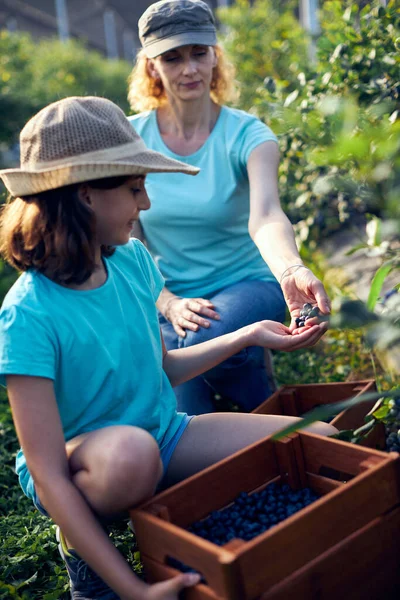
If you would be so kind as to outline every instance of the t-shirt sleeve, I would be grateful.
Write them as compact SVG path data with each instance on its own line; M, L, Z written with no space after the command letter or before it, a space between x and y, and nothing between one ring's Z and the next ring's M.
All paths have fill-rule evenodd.
M14 305L2 308L0 315L0 384L5 385L5 375L15 375L34 376L55 379L57 358L56 343L51 334L50 330L42 318L37 317L34 313Z
M257 118L254 117L246 124L241 133L240 149L239 154L239 159L242 166L246 166L251 152L259 145L265 142L270 141L279 142L276 136L270 128Z
M164 286L165 281L149 252L144 245L137 238L134 242L137 253L139 254L145 275L151 289L154 300L156 302Z

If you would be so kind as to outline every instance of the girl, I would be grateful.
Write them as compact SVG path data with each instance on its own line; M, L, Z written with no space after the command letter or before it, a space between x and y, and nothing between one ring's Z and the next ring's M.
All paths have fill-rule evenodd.
M148 191L154 209L141 215L135 235L146 242L166 281L157 303L160 313L160 322L167 349L188 347L265 319L284 321L286 303L292 317L292 327L304 302L317 303L322 313L329 313L329 301L322 284L302 262L297 249L292 226L280 206L277 177L279 158L277 139L271 130L253 115L224 105L232 99L233 75L217 42L215 22L210 6L200 0L164 0L151 4L139 20L139 36L143 45L130 79L129 99L133 110L139 113L129 119L148 147L193 166L202 167L199 176L189 181L180 174L148 177ZM178 409L194 414L213 413L215 392L230 399L243 410L252 411L274 390L264 362L267 357L271 376L270 353L253 346L225 361L219 366L176 388Z
M168 486L286 425L290 418L245 414L211 414L192 418L177 411L172 387L194 377L250 345L291 351L317 342L327 325L312 323L298 332L272 321L259 322L198 346L167 352L160 334L155 303L163 286L163 278L141 242L129 239L133 224L150 205L143 183L148 172L177 172L196 174L197 169L148 150L118 107L104 98L74 97L49 105L29 121L21 133L21 168L0 172L12 197L1 216L0 240L2 253L8 261L23 273L6 296L0 315L0 375L7 388L21 450L17 458L17 470L22 488L40 511L51 516L61 530L61 551L71 578L72 599L177 600L180 589L197 583L198 576L183 574L171 580L150 586L137 578L110 541L100 522L102 518L118 515L152 495L159 485ZM312 427L313 431L328 435L336 430L322 423Z

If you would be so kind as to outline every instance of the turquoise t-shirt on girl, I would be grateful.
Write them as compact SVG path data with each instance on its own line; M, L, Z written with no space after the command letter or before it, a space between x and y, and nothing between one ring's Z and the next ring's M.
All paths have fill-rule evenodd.
M79 434L112 425L135 425L148 431L163 449L181 425L183 415L176 412L176 399L169 381L162 367L162 345L155 302L164 284L163 279L145 247L137 240L131 240L128 244L118 247L113 255L105 260L108 280L100 287L89 291L74 290L58 285L42 275L32 271L23 274L7 294L0 313L0 383L5 385L5 375L10 374L42 377L52 379L66 442ZM22 449L17 456L16 466L22 488L29 497L33 498L34 488Z
M194 178L183 177L179 174L169 174L146 175L146 187L152 206L150 210L142 213L140 219L149 249L165 279L166 287L176 295L187 297L207 297L228 286L244 280L276 281L274 277L261 256L248 231L250 206L247 161L254 148L267 141L277 142L277 138L269 128L256 117L243 111L223 106L210 136L198 151L188 156L177 155L166 146L160 134L155 110L128 117L129 121L151 149L200 168L200 173Z

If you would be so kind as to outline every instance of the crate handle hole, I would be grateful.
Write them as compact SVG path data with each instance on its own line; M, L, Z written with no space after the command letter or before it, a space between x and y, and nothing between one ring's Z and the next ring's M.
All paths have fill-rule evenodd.
M207 581L204 576L199 570L194 568L187 564L182 562L171 556L166 556L165 560L165 564L175 569L176 570L184 573L189 572L196 573L200 574L201 578L199 583L207 585Z
M345 483L353 479L355 475L348 473L344 473L346 472L336 470L331 467L321 465L318 471L318 475L336 481Z

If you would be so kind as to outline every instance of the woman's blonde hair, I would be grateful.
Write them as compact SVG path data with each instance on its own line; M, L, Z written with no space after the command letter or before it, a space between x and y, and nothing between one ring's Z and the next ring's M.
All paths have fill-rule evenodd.
M136 63L128 79L129 87L128 98L131 108L134 112L138 112L155 109L165 104L167 100L164 88L160 79L156 79L151 76L148 69L148 59L143 49L138 53ZM229 62L225 56L221 46L218 45L214 47L217 59L217 63L213 70L213 74L211 84L210 96L213 101L220 105L228 102L232 102L237 99L237 91L235 83L235 73L233 65Z

